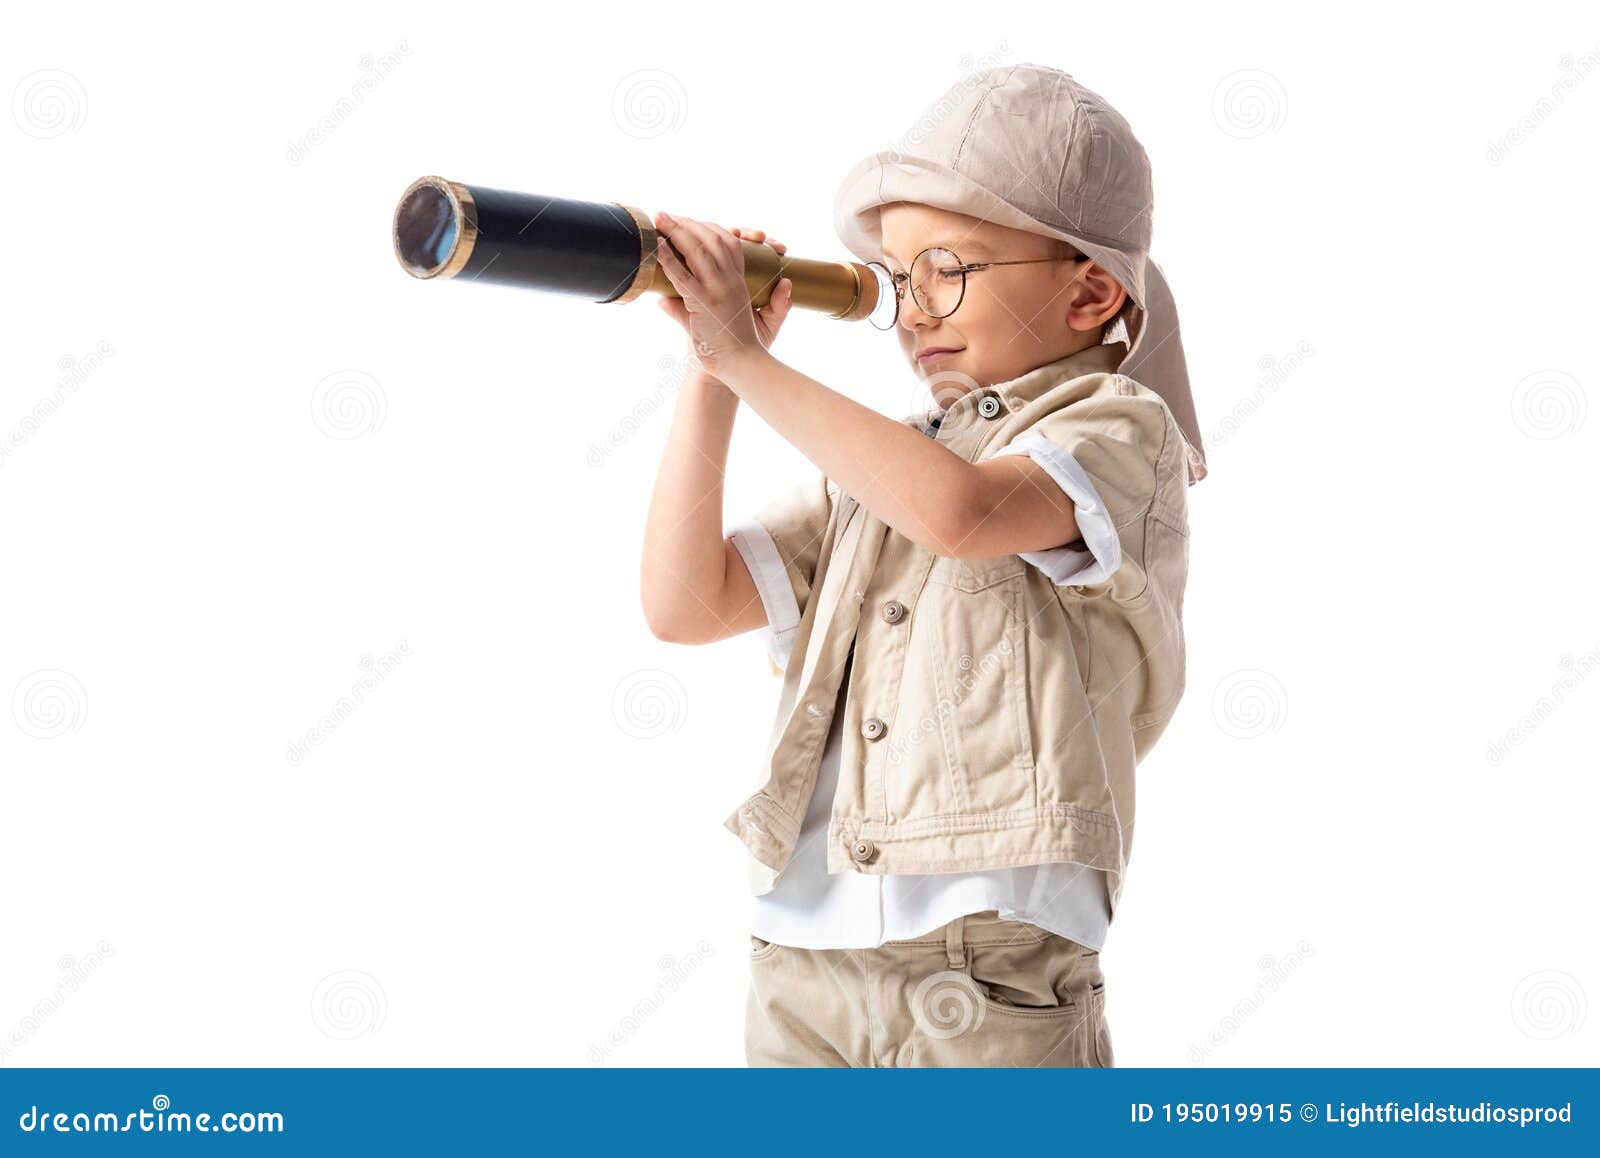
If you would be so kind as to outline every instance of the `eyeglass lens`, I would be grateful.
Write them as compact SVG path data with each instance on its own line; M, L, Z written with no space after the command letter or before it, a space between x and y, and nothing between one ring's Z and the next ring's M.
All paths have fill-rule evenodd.
M946 249L932 248L920 252L914 260L909 273L910 290L917 307L930 317L943 318L954 312L963 297L965 275L955 254Z

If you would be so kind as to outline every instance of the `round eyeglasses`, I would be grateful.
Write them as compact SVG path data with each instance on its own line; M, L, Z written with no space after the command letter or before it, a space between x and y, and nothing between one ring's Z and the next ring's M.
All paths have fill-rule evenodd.
M930 247L922 250L914 258L909 272L891 272L883 262L869 262L881 285L893 285L893 313L881 308L873 312L869 319L878 330L890 330L897 322L900 305L908 288L916 307L927 316L938 319L949 317L958 309L964 297L967 274L993 267L1060 261L1090 261L1086 255L1056 256L1034 259L964 263L948 248ZM885 293L880 300L880 307L890 300Z

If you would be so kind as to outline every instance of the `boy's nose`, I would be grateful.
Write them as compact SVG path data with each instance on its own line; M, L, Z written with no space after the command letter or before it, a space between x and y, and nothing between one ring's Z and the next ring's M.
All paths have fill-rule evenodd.
M935 324L939 320L931 317L922 311L911 294L907 293L899 303L897 324L909 331L915 332Z

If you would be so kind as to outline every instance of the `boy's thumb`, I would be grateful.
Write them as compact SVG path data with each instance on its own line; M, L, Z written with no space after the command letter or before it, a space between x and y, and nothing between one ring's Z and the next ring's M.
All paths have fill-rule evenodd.
M772 300L773 312L780 318L786 316L792 306L792 279L782 277L774 289Z

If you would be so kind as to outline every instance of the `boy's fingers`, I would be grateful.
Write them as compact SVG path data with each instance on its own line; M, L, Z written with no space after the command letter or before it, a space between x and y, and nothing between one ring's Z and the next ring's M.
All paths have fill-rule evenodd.
M678 282L683 275L688 273L674 251L673 246L666 238L658 238L658 248L657 253L658 261L667 273L675 288L680 288Z
M740 240L731 233L727 228L711 222L701 222L717 251L725 257L731 266L734 255L740 251Z
M658 229L669 244L664 247L678 267L693 275L697 273L699 264L712 259L704 254L705 243L693 227L697 224L688 218L677 218L664 212L658 213Z
M781 254L785 252L786 248L785 244L767 236L763 230L740 227L734 230L736 234L749 241L767 244Z
M672 236L672 241L687 257L690 268L700 276L706 276L701 271L709 272L722 270L725 262L725 251L717 234L704 223L690 219L680 219L676 230ZM730 244L738 244L729 239Z
M671 246L663 240L660 245L659 262L673 287L678 293L680 303L687 318L690 303L699 303L698 290L699 283L692 270L686 267L673 251Z
M722 254L727 268L734 269L742 260L742 240L721 226L709 226Z
M669 270L678 272L681 280L693 279L696 275L694 269L689 263L688 254L684 252L685 246L684 234L679 233L678 240L660 239L660 257Z

